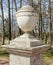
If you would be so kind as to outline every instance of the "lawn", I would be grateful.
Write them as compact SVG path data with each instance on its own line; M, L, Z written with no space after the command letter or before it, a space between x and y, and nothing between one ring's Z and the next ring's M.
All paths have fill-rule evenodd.
M52 48L50 49L46 52L45 52L43 56L44 60L44 65L51 65L53 62L53 49Z
M8 58L9 56L9 54L0 47L0 57L4 58Z

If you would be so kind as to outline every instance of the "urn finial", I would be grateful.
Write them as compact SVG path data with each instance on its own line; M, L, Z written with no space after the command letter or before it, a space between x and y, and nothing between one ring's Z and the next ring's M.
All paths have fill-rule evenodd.
M16 14L18 25L21 29L22 30L26 33L33 30L35 26L36 20L37 16L36 18L37 14L35 10L32 6L26 5L28 6L24 6L18 10Z

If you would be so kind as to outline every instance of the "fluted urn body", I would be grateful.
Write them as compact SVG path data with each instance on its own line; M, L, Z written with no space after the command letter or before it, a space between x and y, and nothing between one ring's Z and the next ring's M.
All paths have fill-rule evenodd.
M35 26L36 19L37 17L36 18L37 14L35 10L33 9L35 8L31 8L33 7L28 5L21 8L21 9L17 11L16 15L18 24L21 29L25 32L27 32L33 30Z

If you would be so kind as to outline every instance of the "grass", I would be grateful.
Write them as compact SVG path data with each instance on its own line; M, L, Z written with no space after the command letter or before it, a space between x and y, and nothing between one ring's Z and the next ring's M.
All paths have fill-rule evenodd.
M43 56L44 60L44 65L49 65L53 63L53 49L51 48L46 52L45 52Z
M9 55L6 51L1 48L1 45L0 47L0 57L7 58L9 57ZM9 43L9 41L6 37L5 40L5 44ZM2 38L0 36L0 41L2 41Z
M0 47L0 57L4 58L8 58L9 56L9 54Z

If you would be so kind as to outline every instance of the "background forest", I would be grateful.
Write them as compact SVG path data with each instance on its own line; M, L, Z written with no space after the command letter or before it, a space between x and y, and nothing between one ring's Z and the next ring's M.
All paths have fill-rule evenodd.
M0 37L2 37L1 40L2 44L5 44L5 40L7 39L10 40L24 33L23 32L23 31L20 30L18 26L17 24L16 26L16 20L17 22L16 18L15 14L16 16L16 11L23 6L28 5L32 5L30 6L34 7L38 14L38 20L36 21L37 23L35 27L35 28L31 33L38 38L43 40L44 43L50 43L51 45L52 41L52 37L53 33L52 35L53 29L53 0L36 0L38 1L34 0L0 0Z

